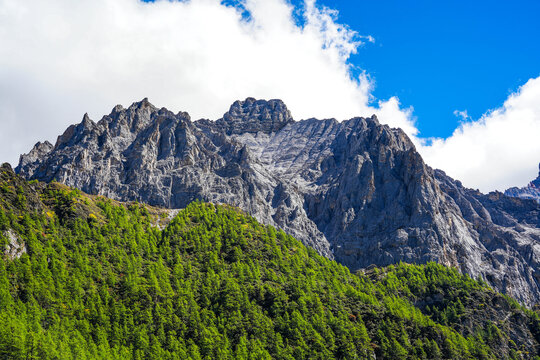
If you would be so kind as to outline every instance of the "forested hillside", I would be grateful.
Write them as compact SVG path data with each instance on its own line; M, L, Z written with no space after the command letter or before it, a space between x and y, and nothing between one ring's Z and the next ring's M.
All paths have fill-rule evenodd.
M161 231L167 220L168 212L136 203L126 204L83 193L56 183L26 182L14 174L8 165L0 168L0 288L0 359L354 359L358 358L411 359L469 359L534 358L538 353L540 321L538 315L490 289L484 284L435 263L422 266L401 264L381 269L373 268L352 275L346 267L320 256L285 233L263 225L235 208L196 202L184 209Z

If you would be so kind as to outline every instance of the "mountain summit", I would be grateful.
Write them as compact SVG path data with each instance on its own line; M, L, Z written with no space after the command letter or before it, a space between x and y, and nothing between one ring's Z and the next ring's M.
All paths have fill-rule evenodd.
M132 104L128 109L118 106L96 123L85 116L80 124L70 126L54 145L38 143L30 153L22 156L16 171L27 179L56 180L90 193L103 195L120 200L133 200L171 208L184 208L195 199L238 206L262 222L281 228L328 258L334 258L354 271L374 264L382 266L399 262L422 263L433 261L458 268L461 272L484 279L498 290L511 295L524 304L532 305L540 301L539 274L540 204L506 196L501 193L485 194L466 188L440 171L426 165L404 131L380 124L375 116L368 118L359 117L344 121L311 119L294 121L284 103L279 100L257 100L250 98L234 103L221 119L192 121L186 112L174 113L164 108L159 109L145 100Z

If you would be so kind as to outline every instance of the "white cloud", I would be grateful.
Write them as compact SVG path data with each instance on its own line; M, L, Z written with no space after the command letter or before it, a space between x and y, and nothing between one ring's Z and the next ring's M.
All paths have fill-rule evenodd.
M455 116L459 118L463 121L466 121L471 119L470 115L469 115L467 110L459 111L461 110L456 110L453 112L454 116Z
M118 103L126 105L146 97L157 106L164 106L174 111L187 111L195 118L219 118L234 100L248 97L284 99L296 119L311 117L343 119L359 115L368 116L376 112L384 113L393 125L413 129L412 121L399 108L397 98L379 102L380 110L369 106L371 83L365 75L352 80L348 58L365 42L374 42L372 37L359 35L336 22L336 11L316 6L315 0L307 0L303 9L304 25L298 25L292 14L295 9L285 0L245 0L243 4L251 16L247 19L242 17L242 9L223 5L217 0L167 1L144 3L137 0L49 0L0 0L0 117L3 131L0 135L0 160L16 163L18 154L28 151L37 140L48 139L52 141L70 124L80 120L85 111L94 119L98 119Z
M461 180L465 186L477 188L485 192L495 190L503 190L512 186L524 186L538 175L538 162L540 162L540 77L535 79L531 79L515 93L509 96L501 107L485 114L478 121L462 123L449 139L434 139L431 146L419 147L421 153L428 164L446 171L448 175Z

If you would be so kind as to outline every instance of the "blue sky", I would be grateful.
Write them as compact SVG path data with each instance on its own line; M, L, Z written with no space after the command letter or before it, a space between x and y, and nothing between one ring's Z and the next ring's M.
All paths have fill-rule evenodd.
M364 70L377 82L373 93L378 99L397 95L404 106L413 106L420 134L425 137L447 137L454 131L461 119L453 112L467 110L472 119L478 119L487 110L499 107L508 96L529 79L540 76L540 1L525 0L507 1L427 1L423 0L415 1L384 0L380 1L320 0L320 4L339 11L338 20L362 35L372 35L376 43L364 45L350 60L357 70Z

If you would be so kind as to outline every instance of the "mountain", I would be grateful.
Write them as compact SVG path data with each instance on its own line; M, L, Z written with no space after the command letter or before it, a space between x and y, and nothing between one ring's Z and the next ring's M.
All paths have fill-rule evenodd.
M506 196L516 197L524 199L531 199L536 201L540 203L540 170L539 175L536 179L532 181L526 186L522 188L513 187L508 189L504 192ZM539 167L540 169L540 164Z
M422 266L402 264L381 268L372 267L354 275L345 267L323 257L283 232L261 224L241 211L229 206L197 202L191 203L171 220L170 211L134 202L122 203L100 196L93 196L58 183L27 182L14 174L8 164L0 167L0 249L4 255L0 257L0 357L7 359L360 359L533 359L540 351L540 317L511 299L495 292L485 284L434 262Z
M173 113L164 108L159 109L144 99L126 109L119 105L96 123L85 115L81 123L69 127L53 146L48 143L38 143L30 153L22 156L15 171L26 178L49 182L53 179L91 194L97 194L124 201L137 201L170 208L184 208L195 199L239 207L263 223L281 228L321 254L346 266L353 271L373 265L384 266L400 262L425 263L432 261L454 267L474 278L482 278L496 289L531 307L539 301L540 204L530 201L508 197L500 193L485 194L466 188L440 171L426 165L410 140L403 131L380 124L375 116L344 121L311 119L295 121L281 100L264 101L250 98L234 103L221 119L192 121L186 112Z

